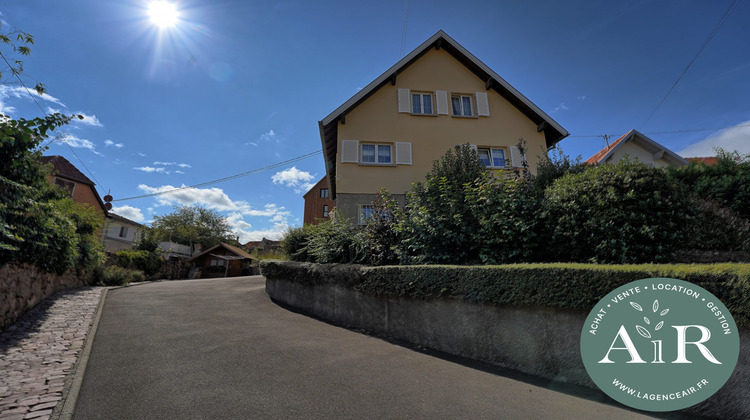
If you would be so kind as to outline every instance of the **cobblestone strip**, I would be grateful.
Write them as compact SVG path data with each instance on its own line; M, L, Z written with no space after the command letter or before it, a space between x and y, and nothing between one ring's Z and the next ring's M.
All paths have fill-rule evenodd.
M66 376L71 370L79 356L99 303L104 288L83 288L58 293L46 299L0 333L0 418L4 420L17 419L48 419L56 406L62 399Z

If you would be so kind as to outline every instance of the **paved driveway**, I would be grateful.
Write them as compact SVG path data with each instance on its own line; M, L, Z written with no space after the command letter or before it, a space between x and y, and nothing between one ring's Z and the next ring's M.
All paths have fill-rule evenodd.
M77 419L112 419L383 418L635 418L636 413L564 394L453 363L291 312L272 303L264 291L264 278L256 276L241 278L164 282L114 290L108 294L74 415Z

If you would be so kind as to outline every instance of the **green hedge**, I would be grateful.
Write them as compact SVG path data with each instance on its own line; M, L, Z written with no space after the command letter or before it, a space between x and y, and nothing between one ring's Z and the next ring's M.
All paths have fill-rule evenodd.
M645 278L662 277L681 279L699 285L712 293L726 305L740 326L750 327L750 264L714 264L702 265L686 264L604 265L560 263L552 264L520 264L496 266L399 266L367 267L352 265L327 265L270 261L262 261L261 274L271 279L292 279L305 285L336 284L348 286L368 295L427 299L446 297L511 306L539 306L587 312L603 297L616 288L629 282Z

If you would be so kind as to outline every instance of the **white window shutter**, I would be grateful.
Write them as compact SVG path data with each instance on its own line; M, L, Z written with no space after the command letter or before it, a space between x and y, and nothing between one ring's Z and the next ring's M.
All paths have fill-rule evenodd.
M398 113L411 113L411 106L410 89L398 89Z
M396 165L412 165L412 152L411 143L405 142L395 142L396 156Z
M449 115L448 91L442 91L438 90L437 92L436 90L437 112L438 115Z
M522 167L524 159L521 153L519 148L516 146L510 146L511 161L511 165L514 167Z
M341 145L341 163L359 163L358 152L358 140L342 140Z
M488 96L486 92L476 92L475 97L477 105L477 116L488 116L490 115L488 99Z

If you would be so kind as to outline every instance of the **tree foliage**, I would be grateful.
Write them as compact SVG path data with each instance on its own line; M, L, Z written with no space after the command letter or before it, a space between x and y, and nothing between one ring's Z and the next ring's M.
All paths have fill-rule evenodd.
M228 220L216 211L198 206L175 206L173 213L160 216L156 216L152 226L158 239L162 241L169 241L189 245L194 248L195 244L200 244L205 250L222 242L233 242L234 238Z

